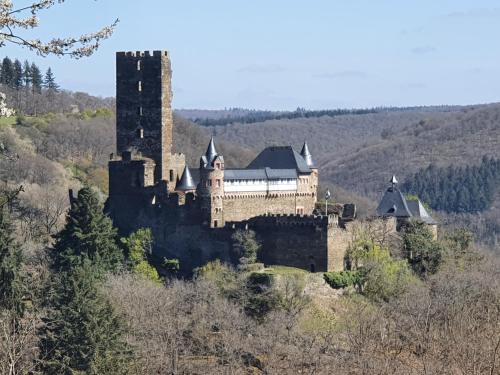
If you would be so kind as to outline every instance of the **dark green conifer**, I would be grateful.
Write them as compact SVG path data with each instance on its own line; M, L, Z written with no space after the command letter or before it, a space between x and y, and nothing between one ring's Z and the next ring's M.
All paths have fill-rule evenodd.
M4 206L0 208L0 307L13 311L19 314L22 313L23 282L21 272L22 263L23 263L22 251L19 245L13 237L14 230L10 220L7 208Z
M17 58L14 62L14 72L13 87L17 89L19 89L23 86L24 82L23 77L23 68L21 63Z
M42 86L43 80L41 72L37 65L34 63L32 63L31 68L31 85L33 93L41 93Z
M23 78L25 87L30 87L31 85L32 80L31 75L31 65L26 59L23 65Z
M56 83L54 75L50 67L46 71L45 75L43 85L46 89L53 92L57 92L60 86Z
M7 86L12 87L14 78L14 66L10 58L6 57L5 57L2 62L1 70L0 75L0 83Z
M127 374L130 368L131 352L124 340L124 325L112 306L101 290L102 271L99 271L89 259L84 259L80 265L61 273L55 277L48 315L44 320L44 325L40 333L40 369L43 373L52 374Z
M117 244L117 232L112 223L111 219L103 213L103 208L95 192L90 187L84 187L78 192L78 196L73 201L71 207L67 215L66 224L62 231L56 237L56 242L54 248L54 261L56 268L61 270L68 269L80 264L84 258L87 258L96 265L107 271L113 271L118 269L123 262L123 255Z

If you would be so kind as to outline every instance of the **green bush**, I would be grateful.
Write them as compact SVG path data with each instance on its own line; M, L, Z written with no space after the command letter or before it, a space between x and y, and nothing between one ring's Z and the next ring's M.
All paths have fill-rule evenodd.
M345 288L345 287L359 285L362 280L361 274L357 271L342 271L338 272L328 272L324 273L324 279L332 288L336 289Z

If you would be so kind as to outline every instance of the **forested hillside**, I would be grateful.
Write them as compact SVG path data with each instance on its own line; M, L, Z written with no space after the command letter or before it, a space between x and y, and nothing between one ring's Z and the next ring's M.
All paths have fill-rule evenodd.
M456 107L439 107L365 114L274 120L250 124L234 124L207 127L207 131L214 132L220 140L239 145L258 151L267 146L278 144L291 144L299 149L303 141L307 140L314 158L320 168L320 182L322 187L331 186L335 192L333 196L342 201L349 199L361 204L362 212L373 211L384 190L391 175L395 173L401 182L411 178L420 170L429 166L454 168L479 165L484 157L500 158L500 104ZM486 220L489 228L497 228L500 223L500 213L496 211L499 204L492 203L490 209L470 218L461 218L461 222L476 226ZM484 233L482 224L475 231ZM496 236L488 241L496 241Z

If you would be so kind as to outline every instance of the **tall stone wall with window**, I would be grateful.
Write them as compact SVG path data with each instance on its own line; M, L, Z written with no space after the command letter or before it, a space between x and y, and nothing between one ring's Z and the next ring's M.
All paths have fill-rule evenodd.
M171 167L172 132L173 122L171 104L172 97L171 80L171 64L167 51L139 52L117 52L116 57L116 122L117 151L119 155L124 151L134 150L145 157L153 159L156 164L155 175L155 182L168 178Z

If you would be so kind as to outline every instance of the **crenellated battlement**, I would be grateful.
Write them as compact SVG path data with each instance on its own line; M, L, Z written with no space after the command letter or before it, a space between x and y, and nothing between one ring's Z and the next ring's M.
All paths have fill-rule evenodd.
M126 57L143 58L167 56L169 56L168 51L164 50L157 50L153 51L122 51L116 52L116 56L119 57Z
M272 228L273 227L339 227L339 217L336 215L309 215L287 214L267 214L265 215L259 216L240 222L226 222L226 226L233 228L251 227L255 226Z

